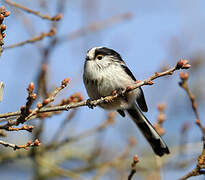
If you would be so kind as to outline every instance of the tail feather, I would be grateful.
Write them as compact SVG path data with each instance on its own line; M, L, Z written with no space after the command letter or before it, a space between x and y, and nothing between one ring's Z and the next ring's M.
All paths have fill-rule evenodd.
M168 148L166 144L161 137L156 131L153 127L152 125L143 114L137 107L133 107L127 110L127 111L129 115L130 115L132 119L138 127L151 146L156 155L161 156L165 155L163 154L168 154L170 153Z

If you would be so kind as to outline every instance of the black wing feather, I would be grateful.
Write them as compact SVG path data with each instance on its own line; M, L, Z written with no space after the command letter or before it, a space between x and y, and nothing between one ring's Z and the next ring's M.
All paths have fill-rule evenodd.
M140 91L140 96L136 99L138 104L140 108L143 112L147 112L148 110L148 109L145 99L143 91L141 87L139 88L141 92ZM121 65L125 72L135 81L136 81L136 79L132 73L126 65L123 64Z

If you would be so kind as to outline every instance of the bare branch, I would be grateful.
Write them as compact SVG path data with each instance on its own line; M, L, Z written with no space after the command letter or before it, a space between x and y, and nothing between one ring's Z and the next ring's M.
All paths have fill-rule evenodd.
M4 20L4 18L9 16L10 14L10 13L8 10L7 12L4 6L1 6L0 9L0 57L2 52L3 52L3 48L2 47L4 44L3 38L5 38L6 34L4 32L6 29L6 25L4 24L2 24Z
M179 84L185 91L187 94L191 102L192 106L192 108L194 112L196 119L196 121L195 121L197 125L200 129L202 133L203 139L203 149L201 154L198 158L197 164L195 168L191 171L181 178L180 179L180 180L184 180L190 178L188 177L203 175L201 174L205 174L204 170L205 166L205 129L201 123L200 117L199 116L197 104L195 98L195 97L191 92L189 88L188 83L189 74L187 73L181 72L180 74L181 82Z
M14 149L12 150L22 149L26 149L26 151L29 147L40 146L41 144L37 138L33 143L30 141L28 141L28 143L24 145L19 145L13 144L0 140L0 144L6 147L10 147Z

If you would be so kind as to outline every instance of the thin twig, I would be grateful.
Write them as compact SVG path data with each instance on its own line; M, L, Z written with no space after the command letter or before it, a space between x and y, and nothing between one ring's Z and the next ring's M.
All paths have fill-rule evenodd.
M128 180L131 180L134 175L136 172L136 165L139 161L138 157L136 154L133 158L133 161L131 165L131 170L129 175L128 176Z
M10 12L5 10L7 9L3 6L1 6L0 9L0 57L3 51L3 50L2 46L4 45L3 37L4 39L6 35L4 32L6 30L6 26L7 25L3 24L4 18L9 16L10 14Z
M61 82L61 86L57 87L53 93L51 93L51 95L41 103L37 103L37 107L25 118L25 121L29 120L32 116L37 114L39 110L50 103L54 101L55 96L63 89L68 85L69 81L69 80L70 79L66 78Z
M6 147L10 147L14 149L12 150L22 149L26 149L26 151L29 147L40 146L41 145L39 141L38 140L37 138L33 143L30 141L28 141L28 143L24 145L18 145L10 143L0 140L0 144Z
M132 14L128 12L129 13L126 13L115 15L106 19L102 21L100 21L94 22L88 25L70 33L62 36L57 39L60 43L67 41L70 41L75 39L81 36L83 36L89 33L90 32L95 32L100 30L103 29L107 28L107 27L117 23L123 20L126 20L132 18L133 15Z
M29 43L34 43L43 39L46 37L50 37L54 36L56 32L54 28L50 28L52 29L47 33L42 32L39 36L35 36L27 40L17 43L10 45L4 47L4 49L9 49L17 47L22 46Z

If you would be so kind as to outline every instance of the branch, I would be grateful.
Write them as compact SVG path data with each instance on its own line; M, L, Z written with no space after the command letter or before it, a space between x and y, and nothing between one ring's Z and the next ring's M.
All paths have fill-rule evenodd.
M156 72L156 73L145 80L143 81L137 81L135 85L131 87L131 86L128 87L123 91L119 94L115 92L111 95L110 96L102 97L100 99L89 101L87 100L79 102L73 102L69 104L65 105L56 106L43 108L38 111L38 113L52 112L59 111L67 111L70 109L71 109L83 106L93 106L93 107L103 103L107 103L111 101L112 101L118 97L125 95L128 92L145 85L152 85L154 84L153 80L163 76L172 75L176 70L183 69L188 69L190 66L190 64L188 64L188 60L181 59L177 64L176 66L166 71L160 73ZM16 116L20 115L20 111L15 111L17 112L12 112L8 113L0 114L0 118L5 118L9 117Z
M30 83L27 89L29 95L28 96L26 106L22 106L21 109L19 116L15 121L8 120L7 124L2 125L1 124L0 129L4 129L9 131L16 130L26 130L30 132L32 131L33 127L24 127L24 126L20 128L11 128L11 126L17 126L20 124L22 124L29 120L32 116L36 116L40 110L42 108L47 105L51 102L54 101L55 96L63 89L68 85L70 79L66 78L61 82L61 86L57 87L55 91L46 99L44 99L42 103L38 102L36 107L33 111L29 109L33 101L34 100L36 99L36 95L37 94L33 93L34 88L34 84L32 83Z
M25 130L29 132L33 132L32 131L34 127L34 126L23 125L23 126L18 128L14 128L9 126L6 128L1 128L6 130L9 131L16 131Z
M0 9L0 57L2 52L3 52L3 48L2 47L4 44L3 38L5 38L6 34L4 32L6 29L6 25L4 24L2 24L4 20L4 18L9 16L10 14L10 13L8 10L7 12L4 6L1 6Z
M39 110L50 103L54 101L55 96L63 89L67 86L70 80L67 78L66 78L61 82L61 86L57 87L55 91L52 93L51 94L47 99L43 99L45 100L41 103L37 103L37 107L25 118L25 121L29 120L32 116L37 114Z
M22 149L26 149L26 151L29 147L40 146L41 144L37 138L33 143L30 141L26 142L28 143L24 145L19 145L13 144L0 140L0 144L6 147L10 147L14 149L12 150Z
M42 32L39 36L35 36L30 39L14 44L10 45L4 47L4 49L9 49L17 47L22 46L29 43L34 43L43 39L46 37L50 37L54 36L56 32L55 29L56 28L51 28L51 30L47 33Z
M19 8L29 13L33 14L42 18L42 19L46 19L52 21L60 21L58 20L62 19L62 14L60 13L52 17L51 17L48 15L44 15L39 12L28 8L23 6L23 5L18 4L10 0L4 0L4 2L11 6L15 6L13 7Z
M164 112L166 108L166 104L164 103L160 103L162 104L158 104L157 107L157 108L159 112L157 119L157 120L154 124L153 126L160 136L163 136L165 133L165 128L164 130L163 125L164 121L165 123L166 117Z
M195 121L197 125L200 129L202 133L203 137L203 149L201 154L198 158L197 164L195 168L191 171L181 178L180 179L180 180L184 180L190 178L188 177L203 175L201 174L205 174L204 167L205 169L205 129L201 123L201 122L198 111L197 104L195 98L195 97L191 92L189 88L188 83L189 74L187 73L181 72L180 74L181 82L179 82L179 85L184 89L188 96L191 102L192 106L192 108L194 112L196 119L196 121Z
M128 177L128 180L131 180L134 175L136 172L136 165L139 161L138 157L136 154L133 158L133 161L131 165L131 169L130 173Z

